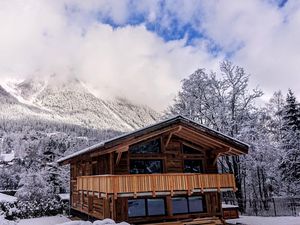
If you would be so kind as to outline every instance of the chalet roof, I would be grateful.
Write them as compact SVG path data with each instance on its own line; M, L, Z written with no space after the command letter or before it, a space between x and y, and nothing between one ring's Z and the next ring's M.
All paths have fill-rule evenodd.
M96 151L103 151L112 148L119 145L128 140L132 140L134 138L138 138L143 136L149 133L153 133L164 129L169 128L175 129L176 127L181 126L192 129L194 132L198 132L206 135L211 138L221 141L225 146L229 146L227 151L228 154L224 153L220 153L220 155L233 155L229 153L231 150L231 148L235 150L233 156L234 155L247 154L249 146L245 143L217 131L195 122L183 116L179 115L157 123L137 130L132 132L127 133L104 141L87 148L81 150L69 155L62 158L57 161L60 164L67 164L70 160L82 155Z

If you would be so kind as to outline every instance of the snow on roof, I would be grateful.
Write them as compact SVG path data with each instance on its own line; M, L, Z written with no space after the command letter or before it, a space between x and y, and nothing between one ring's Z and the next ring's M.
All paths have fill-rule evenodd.
M62 200L70 200L70 193L65 193L61 194L58 194L59 198Z
M228 204L222 203L222 207L223 209L226 208L237 208L240 206Z
M0 194L0 202L4 203L3 202L13 203L17 201L17 198L16 197L1 193Z
M4 154L0 154L0 161L7 162L11 162L15 157L15 156L14 152L10 152L12 153Z
M248 150L249 146L249 145L232 137L231 137L213 129L193 121L192 120L180 115L174 117L172 117L152 125L141 128L132 132L126 133L122 135L112 138L91 146L64 157L57 160L58 163L62 163L62 162L80 155L105 146L106 144L132 136L145 132L145 131L158 128L164 125L168 125L179 121L183 122L192 126L196 126L198 129L208 131L214 135L218 136L218 137L235 143L239 145L241 145L247 148Z

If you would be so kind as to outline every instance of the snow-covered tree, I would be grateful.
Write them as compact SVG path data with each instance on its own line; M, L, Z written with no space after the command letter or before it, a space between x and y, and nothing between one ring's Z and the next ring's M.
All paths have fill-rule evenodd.
M291 90L289 90L286 100L286 104L284 108L283 121L284 121L282 130L283 134L282 143L282 158L279 167L282 173L282 178L286 183L285 187L287 193L291 193L295 195L300 192L300 108L295 96Z
M40 201L47 198L51 197L51 191L49 186L44 177L43 171L37 171L29 170L22 174L21 176L21 180L20 180L18 189L16 193L16 195L20 201Z
M235 65L228 61L224 61L220 63L220 68L221 74L218 76L216 72L207 73L203 68L196 71L187 78L182 81L182 88L175 99L174 103L169 109L167 115L181 114L190 118L200 123L234 137L239 137L240 135L241 129L250 118L251 112L255 110L254 103L255 99L259 98L263 94L258 88L251 91L248 90L249 75L246 74L243 68ZM238 157L225 157L222 161L223 169L235 174L238 189L237 194L238 198L243 198L241 184L242 180L241 167L240 169L241 164Z

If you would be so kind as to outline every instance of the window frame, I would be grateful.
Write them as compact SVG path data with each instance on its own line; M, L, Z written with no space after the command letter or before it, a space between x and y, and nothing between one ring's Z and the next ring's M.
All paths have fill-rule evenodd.
M145 209L145 216L129 216L129 205L128 207L127 214L128 218L132 218L145 217L156 217L165 216L167 215L167 211L166 198L162 197L158 198L137 198L135 199L131 198L127 200L127 205L130 200L142 200L144 201ZM163 207L164 211L164 214L156 215L149 215L148 199L149 200L151 199L161 199L163 200L164 208Z
M193 196L177 196L173 198L177 198L185 198L187 202L187 212L176 213L175 214L172 209L172 216L173 215L177 215L188 214L192 214L205 213L207 212L205 198L203 195L195 195ZM203 211L197 211L191 212L190 209L190 202L189 198L191 197L197 197L202 198L202 205ZM172 204L172 208L173 210L173 199L172 197L171 199Z
M138 142L134 144L130 145L128 151L130 155L146 155L161 154L163 152L162 141L161 137L153 137L155 138L148 139L144 141ZM157 152L132 152L132 149L131 148L136 146L146 144L150 142L152 142L153 141L158 141L159 143L159 151Z
M204 159L199 159L195 158L197 159L185 158L183 160L183 173L198 173L203 174L204 172ZM201 162L200 165L200 172L187 172L185 171L186 167L186 162L189 161L197 161Z
M146 158L148 159L142 158L131 158L129 161L129 173L132 174L159 174L164 173L164 164L163 159L149 158L150 159ZM150 161L155 161L159 162L160 166L160 172L156 173L131 173L132 169L131 166L133 161L140 161L144 162L144 166L143 170L145 170L146 166L145 168L145 162Z

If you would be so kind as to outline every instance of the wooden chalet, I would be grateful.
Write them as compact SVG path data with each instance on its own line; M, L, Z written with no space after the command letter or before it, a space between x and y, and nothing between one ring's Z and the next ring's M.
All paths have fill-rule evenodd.
M248 152L248 145L201 125L181 116L178 116L156 124L103 142L60 159L58 163L62 165L71 164L71 192L70 203L73 211L78 211L98 219L111 218L117 221L125 221L133 224L172 221L206 217L222 217L222 210L220 196L221 191L236 191L235 178L232 174L218 174L217 159L222 156L239 156Z

